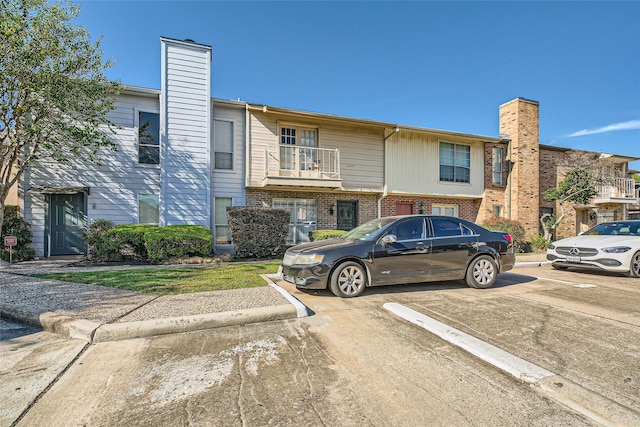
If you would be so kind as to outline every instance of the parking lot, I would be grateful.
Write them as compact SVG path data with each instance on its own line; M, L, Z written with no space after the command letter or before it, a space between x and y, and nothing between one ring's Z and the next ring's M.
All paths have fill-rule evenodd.
M313 311L311 317L90 345L26 414L17 425L81 425L407 425L540 425L634 425L640 410L640 280L618 276L556 271L548 267L520 268L501 275L495 287L485 290L473 289L460 282L443 282L367 289L359 298L341 299L326 291L302 292L285 283L278 282ZM399 304L554 374L552 386L563 390L559 394L519 379L382 307L388 303ZM572 408L567 391L584 404Z

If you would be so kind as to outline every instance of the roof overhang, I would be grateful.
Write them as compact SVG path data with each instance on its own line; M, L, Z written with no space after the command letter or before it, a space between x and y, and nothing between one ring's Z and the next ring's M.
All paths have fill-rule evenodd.
M90 194L90 187L72 186L55 186L33 185L26 191L33 194L46 194L69 195L83 193Z

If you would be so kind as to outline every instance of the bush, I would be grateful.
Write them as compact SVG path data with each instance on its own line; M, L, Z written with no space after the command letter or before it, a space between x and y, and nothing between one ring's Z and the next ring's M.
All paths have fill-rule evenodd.
M145 224L126 224L119 225L109 230L104 234L105 246L111 256L110 261L119 261L125 259L148 259L147 249L145 245L145 234L150 231L157 229L157 226Z
M240 258L265 258L281 255L286 246L286 238L288 234L290 215L288 211L281 209L264 209L244 207L232 207L227 209L227 217L236 256Z
M115 226L110 220L99 219L92 222L87 229L84 235L84 239L87 243L88 249L88 253L90 258L96 257L98 253L102 251L104 234Z
M348 231L342 230L311 230L309 234L310 241L317 241L331 238L340 237Z
M172 257L191 256L198 256L203 257L209 255L212 250L212 234L210 229L206 227L197 225L171 225L147 230L144 236L144 240L149 259L153 261L158 262Z
M33 237L31 227L19 214L17 206L5 206L5 213L1 231L2 241L1 240L0 258L6 261L10 261L10 248L4 245L4 236L15 236L18 244L11 249L11 257L13 261L22 261L34 258L35 253L33 249L29 247Z
M525 229L519 222L501 217L493 216L493 217L485 221L482 225L486 228L497 231L503 231L509 233L513 240L514 248L516 252L524 252L527 242L524 241L525 235Z
M539 236L532 238L529 243L533 252L545 252L548 248L551 242L547 241L544 237L545 236Z

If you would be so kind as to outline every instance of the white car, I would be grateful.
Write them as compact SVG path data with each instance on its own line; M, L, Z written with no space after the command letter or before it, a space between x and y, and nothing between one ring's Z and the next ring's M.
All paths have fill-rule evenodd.
M602 223L577 236L560 240L552 243L547 251L547 260L551 262L552 267L563 270L569 268L598 270L623 273L631 277L640 277L640 220Z

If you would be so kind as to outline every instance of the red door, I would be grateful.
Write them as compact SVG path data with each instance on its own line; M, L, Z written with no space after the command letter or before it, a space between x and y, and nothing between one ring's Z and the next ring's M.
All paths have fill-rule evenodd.
M396 215L412 215L413 213L413 203L409 203L399 202L397 203L396 204Z

